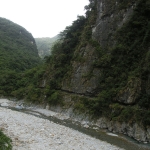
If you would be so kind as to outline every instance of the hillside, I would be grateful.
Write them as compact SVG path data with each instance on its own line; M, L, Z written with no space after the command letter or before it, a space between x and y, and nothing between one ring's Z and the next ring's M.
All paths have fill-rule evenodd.
M61 39L53 46L51 55L45 59L45 65L41 68L31 70L23 74L23 78L18 78L21 86L12 91L10 95L19 98L25 98L29 101L45 104L46 103L52 106L61 106L65 111L72 109L72 113L83 115L83 120L88 116L94 118L96 123L102 128L108 129L109 131L123 133L143 142L150 142L150 88L149 84L150 80L150 50L150 19L149 15L150 11L150 4L149 0L137 0L131 1L127 0L119 1L114 1L90 0L90 4L86 8L86 16L78 16L76 20L62 32L60 34Z
M35 41L31 34L22 27L4 18L0 18L0 60L0 70L10 69L11 70L22 71L31 68L35 66L39 63L40 59L39 60L38 52L36 46Z
M58 40L59 39L58 34L57 36L50 38L47 37L43 38L45 37L41 38L35 38L35 41L37 46L38 52L40 57L43 58L46 56L50 55L51 53L51 47L53 46L54 42Z
M33 37L27 30L20 26L4 18L0 18L0 71L1 69L0 76L0 96L1 94L2 93L9 92L9 89L13 88L13 82L15 82L16 81L12 81L16 75L16 73L24 71L28 69L30 69L38 65L41 61L38 55L38 53L34 38ZM12 85L7 88L6 88L8 83L9 83Z

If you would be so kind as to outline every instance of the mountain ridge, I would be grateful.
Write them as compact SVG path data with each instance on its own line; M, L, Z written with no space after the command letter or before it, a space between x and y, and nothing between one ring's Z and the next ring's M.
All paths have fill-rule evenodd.
M24 28L11 21L4 18L0 18L0 71L0 95L4 95L8 92L9 93L13 89L13 85L18 81L14 80L17 78L19 72L23 72L28 69L30 69L37 66L37 65L41 63L41 61L38 55L38 53L35 41L32 35Z

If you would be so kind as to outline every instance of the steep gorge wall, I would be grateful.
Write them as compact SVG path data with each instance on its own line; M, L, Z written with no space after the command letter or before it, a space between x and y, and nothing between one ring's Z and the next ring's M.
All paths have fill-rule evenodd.
M93 28L92 30L93 34L93 39L97 40L102 47L104 48L108 47L112 47L115 43L114 35L115 35L117 30L122 27L123 24L128 21L133 12L134 7L135 9L136 4L134 1L130 2L126 1L124 8L123 6L123 2L120 2L120 0L111 0L113 1L105 0L98 0L97 3L97 18L96 23Z
M91 26L93 40L96 40L105 52L111 55L111 50L116 44L116 33L124 24L130 20L138 1L137 0L133 1L129 1L111 0L113 1L105 0L97 0L97 16L96 23ZM69 71L69 76L66 77L62 83L62 90L77 94L88 96L97 96L97 93L101 93L101 89L99 89L99 82L103 69L94 66L93 64L101 58L99 58L95 48L90 43L85 46L75 51L74 56L79 57L72 62L72 69L70 73ZM140 141L145 142L150 142L150 138L149 133L150 129L149 126L145 126L141 123L137 123L133 121L128 120L128 122L123 121L123 122L110 118L105 117L101 116L95 123L101 128L105 128L109 130L109 131L123 133ZM122 107L124 107L136 104L136 101L139 96L141 92L142 86L142 81L139 77L135 77L127 82L125 88L122 90L120 90L115 99L113 99L114 102L121 103ZM117 110L112 109L112 113ZM146 83L147 88L149 83ZM140 110L138 107L136 111ZM84 120L84 116L82 119Z
M150 97L149 93L150 69L150 54L149 50L150 32L150 19L148 15L150 12L150 4L148 0L137 0L133 1L125 0L90 0L90 6L87 7L86 17L80 17L67 29L63 33L62 43L58 43L54 52L47 60L46 69L41 70L38 75L33 72L34 76L34 80L37 84L34 86L29 84L27 88L27 99L35 102L37 101L50 104L49 108L57 111L57 107L53 109L53 105L60 106L61 112L70 115L71 119L75 118L80 121L87 121L90 126L91 120L86 119L91 116L95 118L94 124L101 128L109 129L109 131L123 133L136 139L143 142L150 142L150 121L149 117L150 113L150 106L149 101ZM30 94L28 88L32 89Z
M86 95L93 95L96 91L97 85L98 87L98 83L97 81L99 77L100 71L99 69L95 68L93 68L93 64L98 58L96 54L95 50L91 45L87 45L87 46L80 49L81 50L76 52L82 60L80 61L76 61L72 62L72 68L71 77L64 80L62 84L62 89L66 91L69 91L75 93Z
M86 95L93 95L97 93L98 91L99 81L101 74L101 69L96 67L94 67L94 63L98 61L99 60L98 53L97 53L95 48L90 44L86 45L86 46L76 50L74 54L75 57L81 59L75 59L72 63L72 69L70 77L65 79L62 84L62 89L68 91L76 93L78 93ZM106 51L110 48L112 48L115 44L115 39L114 37L118 29L127 21L128 21L131 16L136 5L136 3L135 2L129 3L128 4L125 8L121 8L121 2L117 1L101 0L97 0L97 18L95 24L91 26L93 40L96 40L102 48Z

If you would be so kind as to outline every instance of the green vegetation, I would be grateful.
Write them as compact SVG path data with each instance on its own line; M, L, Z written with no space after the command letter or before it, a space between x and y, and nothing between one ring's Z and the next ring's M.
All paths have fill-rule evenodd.
M13 70L17 71L17 72L26 70L27 69L32 68L38 64L39 64L40 60L37 50L35 42L31 34L28 32L22 27L6 19L2 18L0 18L0 60L0 70L4 71L5 70Z
M87 17L82 16L78 16L71 26L66 27L64 31L60 33L60 40L52 47L52 51L50 56L45 57L45 64L29 70L27 70L24 72L17 73L13 70L7 71L0 77L5 79L1 80L0 94L6 96L12 96L17 98L20 99L24 98L30 101L36 102L40 102L41 103L46 101L53 104L62 103L61 95L56 91L61 89L61 83L68 72L71 71L71 61L73 60L74 52L81 40L81 39L85 38L84 42L85 42L90 38L92 33L90 29L91 28L89 23L90 21L92 25L92 18L90 14L88 14ZM42 87L42 81L43 83L45 79L46 81L46 85ZM5 78L3 75L6 75Z
M13 86L13 90L12 88L9 93L7 93L8 96L15 97L19 99L21 99L25 98L36 103L41 102L44 96L44 95L42 96L43 91L42 88L42 83L43 75L45 71L45 66L44 68L43 64L32 69L26 70L26 72L23 72L19 74L16 74L16 76L14 76L14 82L12 81ZM8 76L9 79L11 79L13 78ZM9 84L8 82L9 86L10 86L10 81Z
M43 38L35 38L35 41L37 46L38 52L40 57L43 58L46 56L49 56L51 53L51 48L55 42L59 39L59 36L58 35L52 38L47 38L49 37L45 38L47 37Z
M21 88L18 84L18 79L22 78L21 77L19 73L20 73L28 69L30 69L36 66L41 63L41 61L38 55L38 53L35 42L31 34L22 27L6 19L2 18L0 18L0 67L0 71L1 69L0 76L0 95L1 95L5 96L10 95L11 92L17 88Z
M74 104L75 109L84 112L88 112L94 116L106 116L113 120L131 122L136 122L144 124L145 126L150 124L149 114L150 116L150 94L149 90L150 88L149 84L150 80L150 54L149 50L150 44L150 17L147 15L150 14L150 4L149 0L136 0L137 4L129 21L124 24L115 34L115 45L111 47L102 48L97 41L92 41L92 30L91 26L95 24L97 11L97 5L95 0L90 0L90 4L86 8L86 16L78 16L71 26L66 27L66 29L60 33L60 39L51 47L51 55L44 58L45 63L40 66L24 71L26 69L32 67L21 65L21 67L10 67L9 62L5 61L5 57L1 57L4 61L5 69L2 69L4 73L0 75L0 95L11 96L21 99L23 98L34 102L43 103L47 102L53 105L59 105L57 104L65 105L60 92L61 90L62 83L64 79L69 81L72 73L72 68L73 62L83 63L88 60L82 58L79 54L81 49L87 45L91 45L95 50L99 58L97 61L93 62L93 68L96 68L100 70L97 92L93 97L89 98L84 96L77 99ZM134 101L130 104L119 101L122 95L133 95ZM118 9L123 9L131 4L129 1L120 1L123 3L119 3ZM82 75L89 79L93 76L90 71L89 74ZM3 46L7 50L6 46L4 43ZM15 73L18 68L19 73ZM19 58L17 57L13 59L17 60ZM12 50L8 47L8 51ZM27 60L28 64L31 61ZM1 60L0 64L4 63ZM22 69L24 72L19 72ZM0 68L4 66L0 65Z
M1 130L0 133L0 150L12 150L11 142L11 138L10 140L6 135L5 136Z
M50 65L48 67L49 72L50 70L54 73L52 75L50 72L51 79L50 83L53 85L49 85L56 89L60 89L61 83L63 79L66 74L71 68L71 61L73 60L74 52L78 43L79 43L81 34L83 30L84 25L86 21L86 18L83 16L78 16L77 20L74 21L72 25L73 26L68 26L64 31L60 33L60 40L52 47L52 51L50 56L45 58L46 63Z

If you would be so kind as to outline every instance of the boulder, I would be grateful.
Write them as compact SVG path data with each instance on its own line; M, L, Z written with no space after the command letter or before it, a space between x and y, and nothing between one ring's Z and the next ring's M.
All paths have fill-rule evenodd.
M9 105L9 104L5 102L0 104L2 105L0 106L4 107L8 107Z

